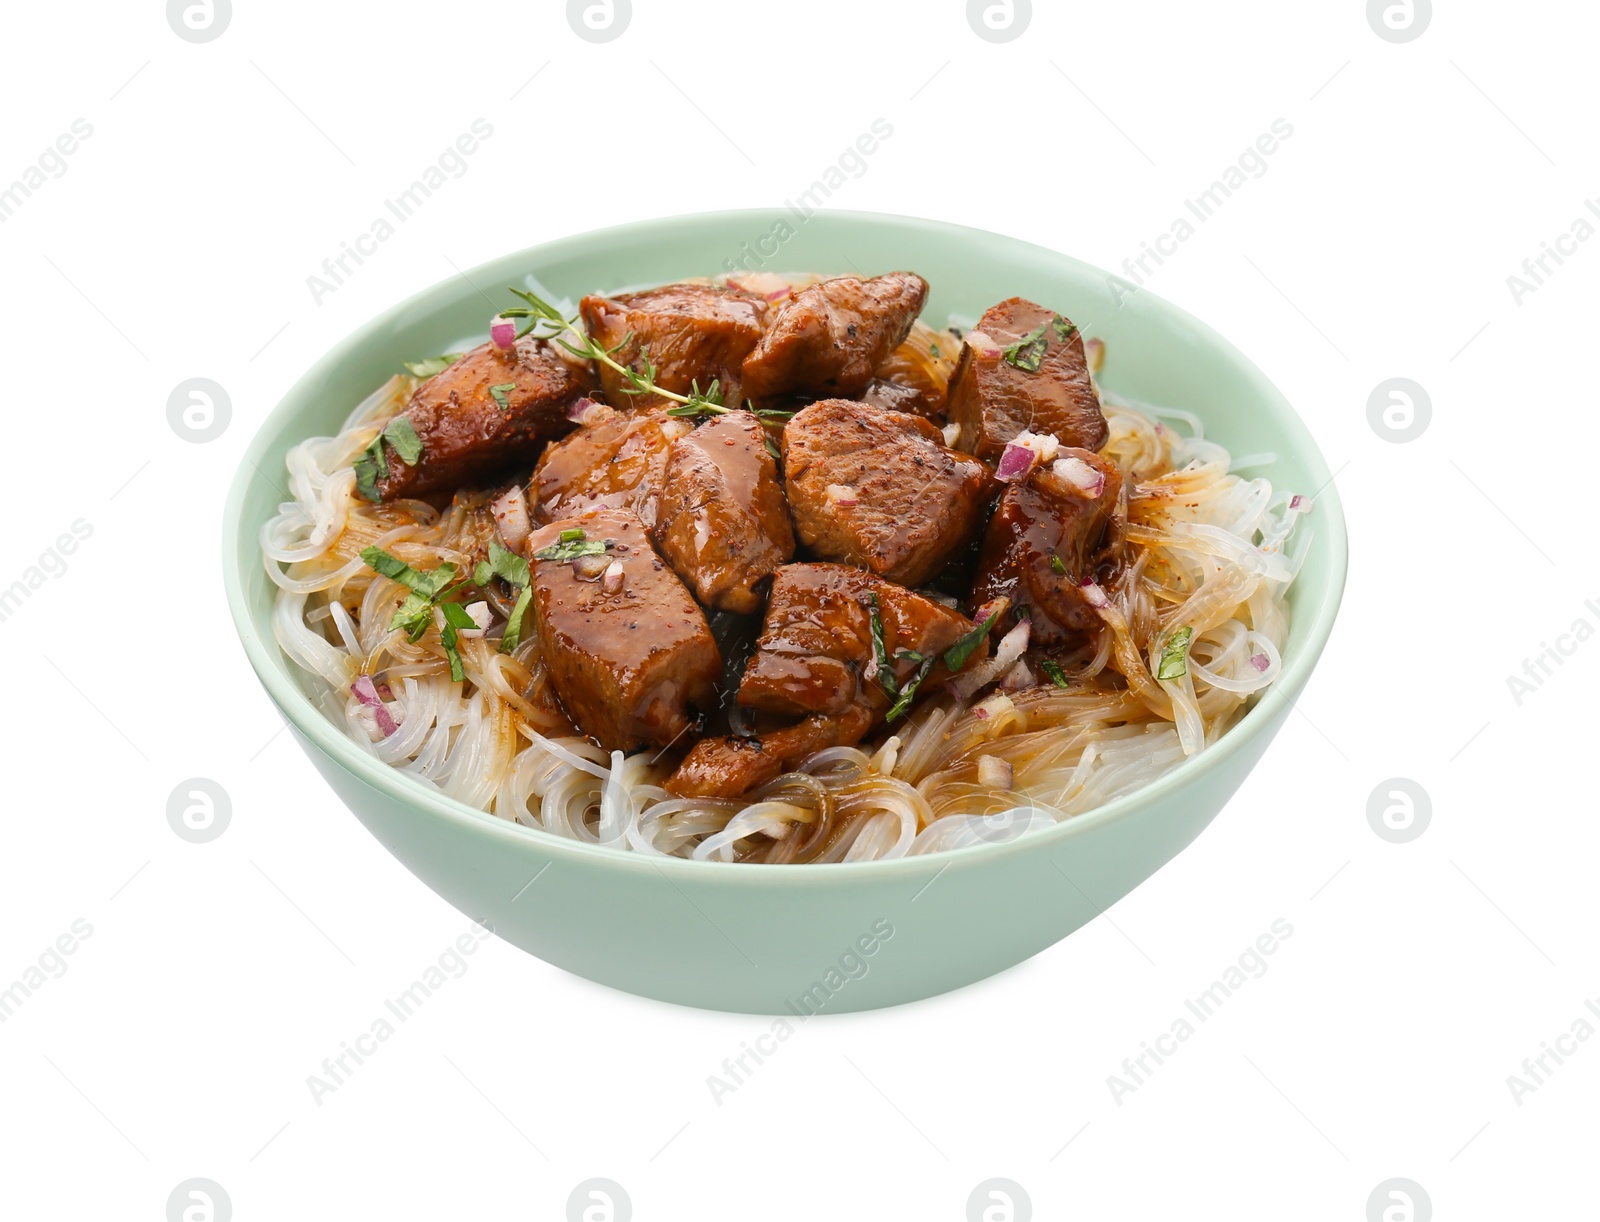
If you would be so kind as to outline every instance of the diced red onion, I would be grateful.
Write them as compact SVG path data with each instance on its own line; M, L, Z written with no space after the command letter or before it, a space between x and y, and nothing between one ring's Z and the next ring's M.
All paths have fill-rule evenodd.
M942 427L943 440L946 447L953 447L959 439L961 434L961 427L959 423L952 422Z
M1005 447L999 461L996 473L998 480L1009 482L1025 479L1031 471L1038 456L1032 448L1024 444L1009 442Z
M623 564L620 560L612 560L603 572L601 584L604 592L608 594L614 594L620 591L624 584L625 576Z
M765 299L769 302L775 302L791 295L792 289L786 288L775 290L766 294Z
M573 560L573 567L575 574L580 580L589 581L597 581L601 579L606 570L612 562L604 553L582 555Z
M1056 460L1052 465L1050 472L1089 498L1097 498L1103 493L1105 485L1104 473L1086 461L1075 456L1069 455Z
M991 788L1010 790L1014 782L1014 766L1008 761L999 757L990 755L980 755L977 761L977 779L979 784Z
M869 682L876 680L880 668L875 655L869 658L863 669L863 678Z
M1258 653L1251 656L1249 659L1250 664L1259 672L1264 673L1270 668L1270 660L1265 653Z
M504 350L512 348L515 342L516 334L516 326L513 321L497 314L490 322L490 338L497 348Z
M967 333L964 341L975 349L982 356L993 358L999 358L1002 354L1002 349L994 340L985 333L978 330L972 330Z
M1105 344L1103 340L1098 338L1094 338L1085 341L1084 345L1087 365L1091 372L1098 372L1103 364L1105 349Z
M1085 578L1081 583L1080 587L1089 605L1097 610L1103 610L1109 608L1110 602L1103 589L1091 578Z
M1291 499L1288 506L1290 511L1300 513L1310 513L1313 506L1313 498L1296 494Z
M580 424L585 423L586 419L595 408L602 406L595 400L586 396L577 400L567 409L566 414L567 419Z
M982 704L973 709L974 716L981 720L987 720L990 715L989 709Z
M491 625L493 621L492 611L486 601L478 601L465 606L464 610L477 626L475 628L458 630L458 636L465 638L481 637Z
M492 503L491 510L499 534L503 542L512 550L519 550L531 532L531 522L525 492L518 484L503 494Z
M854 508L858 503L857 489L852 486L836 484L828 484L825 489L826 496L835 504L843 508Z
M398 727L384 702L380 697L376 687L370 676L361 674L352 685L352 693L361 704L372 709L377 726L384 737L393 734Z
M1002 689L1008 691L1019 691L1028 689L1036 686L1036 680L1025 658L1019 660L1005 674L1000 683Z

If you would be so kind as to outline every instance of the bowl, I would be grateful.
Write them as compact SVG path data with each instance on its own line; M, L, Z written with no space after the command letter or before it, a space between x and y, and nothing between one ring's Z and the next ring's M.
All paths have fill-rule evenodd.
M538 958L588 979L646 997L706 1008L800 1017L897 1005L972 983L1027 959L1091 921L1184 849L1228 801L1281 726L1329 637L1347 569L1345 527L1326 464L1302 421L1261 372L1225 340L1186 312L1062 254L992 233L879 213L730 211L655 220L565 238L501 258L425 290L367 324L327 354L288 392L250 444L231 488L224 523L224 572L229 604L248 660L317 770L373 836L421 880L462 912ZM1143 789L1036 834L941 854L881 862L795 866L748 865L655 858L560 838L470 808L379 762L316 709L270 631L273 586L264 573L258 533L281 499L267 473L282 471L286 450L306 436L335 433L348 411L400 365L486 330L488 308L478 290L522 284L527 273L573 301L587 291L730 271L751 270L878 273L901 268L919 271L932 285L925 317L941 324L951 311L974 318L994 301L1020 294L1058 308L1108 344L1104 384L1132 398L1195 410L1211 435L1237 453L1275 451L1274 483L1317 494L1314 545L1289 596L1293 619L1279 680L1218 743Z

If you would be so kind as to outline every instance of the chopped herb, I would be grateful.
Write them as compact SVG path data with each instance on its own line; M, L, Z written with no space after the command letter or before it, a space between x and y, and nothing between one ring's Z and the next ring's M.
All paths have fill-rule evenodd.
M1046 331L1049 324L1041 324L1037 329L1002 350L1002 358L1014 366L1027 372L1036 372L1040 369L1048 344Z
M915 663L919 663L925 660L925 656L918 651L906 649L897 650L894 656L896 661L905 660Z
M979 645L988 635L1004 609L1003 605L993 611L985 620L955 642L944 654L944 661L949 671L953 673L958 672L965 664Z
M410 419L404 415L399 415L390 421L381 435L396 451L403 462L408 466L415 466L423 451L423 444Z
M705 415L722 414L728 410L724 404L724 397L720 384L720 379L713 379L707 391L702 393L699 389L698 380L692 381L690 401L667 410L666 415L678 418L697 419ZM650 373L653 381L654 370L651 366ZM626 393L641 393L630 390Z
M412 643L419 640L432 621L432 610L455 574L457 568L451 563L446 563L431 571L421 572L379 548L371 546L362 551L361 559L375 571L405 586L410 592L397 610L390 624L390 630L404 630ZM452 677L459 678L455 674L456 666L452 665Z
M491 396L502 411L509 411L508 393L516 388L516 382L508 382L490 386L488 389Z
M930 345L930 354L936 357L940 356L940 350L937 344L935 343Z
M378 486L378 481L388 476L388 466L383 446L383 438L380 433L366 449L354 464L358 493L367 500L376 503L381 499L381 491Z
M1156 677L1160 680L1173 680L1183 677L1187 672L1187 656L1193 633L1192 627L1186 624L1171 635L1164 646L1160 658Z
M461 604L452 602L440 604L446 622L441 632L441 641L450 664L452 681L461 682L466 677L458 646L458 633L460 629L469 629L477 627L476 623Z
M437 356L428 357L418 361L402 362L403 367L416 378L426 380L445 370L462 357L463 353L449 353Z
M562 535L563 541L538 550L533 553L533 558L541 560L571 561L583 556L601 554L614 545L613 541L582 539L582 531L576 532L581 537L567 541L566 536L575 532L563 531Z
M504 547L496 540L491 540L488 549L489 560L481 562L475 571L473 580L475 584L481 587L486 585L492 577L499 576L508 584L514 586L527 586L531 580L529 567L526 560L516 553Z
M1068 571L1064 562L1058 554L1052 553L1050 563L1053 572L1059 575L1066 575Z
M531 583L523 585L511 612L501 642L500 648L502 653L509 653L515 650L519 644L525 615L530 605L532 596L532 587Z
M1079 331L1076 325L1064 319L1060 315L1056 315L1052 322L1053 328L1062 341L1068 341Z
M569 542L582 540L586 538L586 532L580 528L563 529L559 535L560 542Z
M1069 687L1069 682L1059 664L1051 659L1044 659L1041 663L1041 667L1057 688L1065 688Z
M770 437L764 437L766 449L775 461L781 461L781 453L779 449Z
M754 409L754 414L762 418L788 420L797 414L797 410L766 408Z
M886 648L884 631L877 593L873 591L867 595L871 635L878 682L891 700L896 700L900 694L891 659Z
M893 721L909 708L920 684L930 673L937 661L936 655L923 658L917 672L908 683L901 687L897 697L886 714L886 721Z
M429 599L436 598L455 575L455 564L445 563L436 569L425 572L413 568L396 557L375 546L370 546L361 552L361 558L369 567Z

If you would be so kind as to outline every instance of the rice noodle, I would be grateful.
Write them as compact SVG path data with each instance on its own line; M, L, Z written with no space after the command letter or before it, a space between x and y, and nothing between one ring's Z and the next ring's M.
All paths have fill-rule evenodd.
M1216 741L1280 675L1290 616L1285 596L1311 544L1313 513L1265 479L1234 473L1271 467L1271 454L1233 462L1190 412L1141 404L1103 391L1109 436L1102 453L1124 473L1126 564L1093 588L1100 625L1074 651L1053 658L1066 687L1057 687L1030 652L1027 622L995 637L963 675L868 743L824 749L742 801L675 798L662 787L677 759L671 752L609 753L575 734L548 691L536 633L528 631L512 656L498 652L511 602L498 589L484 592L489 628L458 643L467 681L453 683L436 626L414 643L388 626L407 590L362 563L361 549L379 545L415 567L470 566L487 506L436 509L415 500L375 506L357 497L352 464L405 402L416 380L396 377L356 407L337 436L307 439L285 458L287 499L260 533L266 569L277 590L271 629L313 701L377 758L451 797L540 833L639 853L724 862L853 862L952 851L1032 834L1140 788ZM1180 626L1190 628L1183 674L1160 680L1165 645ZM369 676L395 725L385 735L351 683Z

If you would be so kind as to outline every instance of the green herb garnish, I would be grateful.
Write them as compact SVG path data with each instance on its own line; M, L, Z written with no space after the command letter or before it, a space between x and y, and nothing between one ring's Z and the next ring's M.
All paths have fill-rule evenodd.
M1059 338L1064 342L1069 340L1079 331L1076 325L1064 319L1060 315L1056 315L1052 321L1052 325Z
M1005 609L1003 602L983 621L956 641L944 654L944 660L948 669L952 674L959 671L986 637Z
M1046 333L1049 324L1045 323L1014 343L1004 348L1002 352L1003 359L1014 366L1027 372L1036 372L1040 369L1048 344Z
M403 367L416 378L426 380L445 370L462 357L463 353L448 353L442 355L425 358L415 362L407 361L402 363Z
M867 595L867 602L874 659L876 664L876 677L880 685L891 700L896 700L900 694L894 672L893 664L886 647L884 630L877 593L873 591Z
M1060 665L1051 659L1044 659L1041 663L1041 667L1057 688L1066 688L1070 685Z
M528 290L509 288L510 292L527 304L501 311L502 317L528 319L529 323L519 334L518 338L537 332L537 338L551 339L581 359L594 361L607 366L621 375L627 382L624 392L631 395L654 394L673 401L680 406L669 411L675 416L694 417L727 413L731 409L723 405L721 388L715 381L707 392L700 392L696 383L689 396L670 391L656 385L656 369L646 349L641 347L636 362L643 365L643 370L619 362L614 354L633 340L632 332L608 350L584 332L577 318L568 319L553 305Z
M1187 656L1193 633L1192 626L1185 625L1172 634L1164 645L1160 658L1156 677L1160 680L1173 680L1183 677L1187 672Z
M440 605L446 622L441 632L441 641L450 664L452 681L461 682L466 677L458 646L458 633L460 629L474 629L478 626L460 603L448 602Z
M937 658L933 656L921 658L921 663L916 673L909 682L901 687L897 696L886 715L886 720L891 722L904 713L910 706L920 684L928 675L936 664ZM913 651L904 651L907 655Z
M509 653L515 650L519 643L525 616L530 606L533 590L531 583L523 585L511 612L501 641L500 652Z
M588 540L583 529L568 529L560 532L559 542L533 552L533 557L540 560L569 561L585 556L603 553L615 545L613 540Z
M766 448L768 452L776 462L781 460L781 452L770 436L764 438Z
M496 575L519 592L500 642L500 653L511 653L519 645L524 617L532 598L532 580L530 566L524 558L503 546L496 540L491 540L488 549L489 560L481 561L474 572L473 582L480 587L486 586Z
M362 550L361 558L370 568L406 587L410 592L397 610L390 624L390 630L404 630L411 642L418 641L432 622L432 612L443 596L455 589L449 585L456 572L454 563L446 563L430 571L418 570L374 545ZM452 659L452 677L458 680L459 658ZM452 633L447 654L454 648L454 637Z
M383 437L381 433L369 445L353 465L359 494L368 501L375 503L381 499L381 491L378 486L378 481L388 476L388 466L383 445Z
M508 393L516 388L516 382L508 382L489 386L488 392L502 411L509 411Z
M1059 575L1066 575L1068 571L1067 567L1064 562L1058 554L1052 553L1050 561L1051 568L1053 572Z
M415 466L423 451L423 444L410 419L404 415L398 415L389 422L381 435L396 451L403 462L408 466Z

